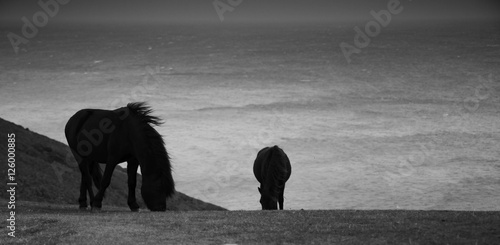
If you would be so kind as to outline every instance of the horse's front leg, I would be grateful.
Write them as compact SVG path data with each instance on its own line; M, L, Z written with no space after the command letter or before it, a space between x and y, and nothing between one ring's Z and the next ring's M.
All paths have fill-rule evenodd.
M101 186L99 190L92 203L92 211L100 211L102 207L102 203L106 189L109 187L111 180L112 174L116 166L119 162L111 159L108 159L104 173L101 182Z
M139 165L139 161L137 159L133 158L128 161L127 169L128 179L128 190L129 190L127 203L132 212L137 212L139 209L139 205L137 204L135 192L137 177L137 170Z

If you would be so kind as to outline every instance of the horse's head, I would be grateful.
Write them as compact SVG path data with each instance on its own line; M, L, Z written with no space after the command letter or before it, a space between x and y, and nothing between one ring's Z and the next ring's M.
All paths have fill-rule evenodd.
M259 188L258 189L261 195L260 203L261 203L263 211L264 210L277 210L278 208L277 203L278 201L276 195L273 195L273 193L271 191Z
M157 172L146 175L143 175L143 181L141 189L141 194L144 201L148 209L152 211L166 211L166 200L167 196L166 189L164 181L162 181L161 177L161 173Z

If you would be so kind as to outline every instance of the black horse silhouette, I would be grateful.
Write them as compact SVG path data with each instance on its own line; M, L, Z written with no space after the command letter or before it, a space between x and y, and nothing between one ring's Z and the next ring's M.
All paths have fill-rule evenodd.
M285 183L289 178L291 174L291 164L286 154L282 149L275 145L274 147L265 147L258 152L253 168L254 174L256 178L261 184L258 189L261 195L260 202L264 211L268 209L277 210L277 203L279 203L280 210L283 210L283 207Z
M140 208L136 201L135 192L138 165L141 167L142 177L142 184L141 191L142 197L148 209L152 211L166 211L166 198L172 196L175 192L174 182L172 177L170 160L162 137L152 126L162 125L161 118L151 115L152 110L145 102L136 102L115 110L85 109L79 111L68 120L65 129L66 138L74 156L78 163L81 174L81 184L79 201L81 209L87 207L86 191L89 191L90 203L93 210L100 210L105 191L110 183L112 174L117 164L127 161L128 185L129 190L128 205L132 211L136 211ZM92 176L96 185L100 188L94 198L92 189ZM101 180L99 163L105 163L106 167Z

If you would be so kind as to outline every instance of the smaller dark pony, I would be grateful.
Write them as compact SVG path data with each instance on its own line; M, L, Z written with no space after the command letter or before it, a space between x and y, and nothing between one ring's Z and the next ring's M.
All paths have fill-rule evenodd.
M152 127L162 124L161 119L152 115L152 110L145 102L136 102L115 110L85 109L79 111L68 120L65 129L66 138L74 156L78 163L81 174L81 182L79 203L82 210L87 208L87 190L89 194L92 210L100 210L105 191L110 183L112 174L117 164L127 161L128 185L129 190L128 205L132 211L138 211L139 207L136 201L135 192L138 166L141 166L142 178L142 184L141 191L142 197L148 209L152 211L166 211L166 199L175 193L174 181L172 177L170 159L164 145L163 137ZM106 168L101 178L99 163L106 163ZM92 178L99 191L94 197L92 189Z
M284 194L285 184L291 174L291 165L286 153L276 145L272 147L265 147L258 152L253 168L254 174L256 178L260 183L260 187L258 189L261 195L260 202L263 210L277 210L277 203L279 203L280 210L283 210Z

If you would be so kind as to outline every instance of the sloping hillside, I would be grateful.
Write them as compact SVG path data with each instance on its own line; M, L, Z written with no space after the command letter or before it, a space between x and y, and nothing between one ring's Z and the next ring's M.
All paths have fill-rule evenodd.
M45 136L38 134L13 123L0 119L0 151L6 155L0 158L0 174L5 179L7 175L7 158L6 160L8 134L15 133L16 153L15 180L18 186L16 196L17 200L57 203L75 204L77 209L80 180L80 175L77 164L72 155L68 146ZM127 171L118 165L113 174L111 184L106 193L103 205L126 206L128 192L127 187ZM178 192L174 197L168 200L167 205L168 210L224 210L224 208L192 198L182 193ZM145 208L140 197L141 176L139 176L137 194L141 208ZM8 199L9 192L1 191L0 198Z

